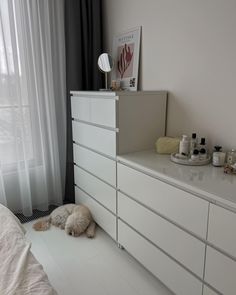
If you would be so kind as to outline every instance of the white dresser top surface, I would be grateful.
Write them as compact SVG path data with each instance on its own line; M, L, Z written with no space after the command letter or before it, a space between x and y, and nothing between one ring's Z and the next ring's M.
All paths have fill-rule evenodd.
M220 205L231 210L236 211L236 175L225 174L222 167L213 167L211 164L203 166L186 166L174 163L170 161L170 155L160 155L153 151L142 151L118 156L118 161L159 179L183 189L210 201L213 203Z
M136 95L134 96L141 95L152 95L161 94L165 94L168 92L166 91L70 91L70 94L74 96L91 96L106 97L106 98L118 96L129 96Z

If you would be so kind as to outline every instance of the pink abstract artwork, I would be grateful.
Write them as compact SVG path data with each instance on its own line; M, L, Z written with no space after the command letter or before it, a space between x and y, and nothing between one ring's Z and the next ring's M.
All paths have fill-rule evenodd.
M125 44L122 46L118 47L118 56L117 67L118 77L119 75L121 79L125 78L130 77L133 75L133 59L134 47L134 43L130 43L132 44Z

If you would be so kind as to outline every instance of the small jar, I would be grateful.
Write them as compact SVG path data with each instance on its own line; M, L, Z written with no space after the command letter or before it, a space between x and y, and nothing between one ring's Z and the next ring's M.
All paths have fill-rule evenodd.
M198 161L199 159L199 152L196 148L195 150L194 148L193 153L191 156L191 160L194 161Z
M112 80L111 83L111 89L114 90L115 90L117 86L116 81L117 80Z
M227 157L226 160L227 164L232 165L236 163L236 151L233 149L227 153Z
M215 146L215 151L213 153L212 162L213 166L220 167L224 166L226 153L221 151L222 147L220 146Z

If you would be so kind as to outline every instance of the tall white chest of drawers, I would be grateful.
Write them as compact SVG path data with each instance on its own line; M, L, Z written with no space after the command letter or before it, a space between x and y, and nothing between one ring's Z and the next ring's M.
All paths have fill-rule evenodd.
M76 203L80 203L87 204L91 211L96 221L113 239L117 240L117 168L116 155L153 148L156 140L159 136L165 135L167 97L167 93L163 91L151 92L89 92L71 91L71 97L73 138L74 168L75 197Z

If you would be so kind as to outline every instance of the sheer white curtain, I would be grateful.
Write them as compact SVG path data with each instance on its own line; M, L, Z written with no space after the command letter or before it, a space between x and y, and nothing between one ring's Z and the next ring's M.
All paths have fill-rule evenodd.
M26 215L32 215L32 208L46 210L49 204L61 204L64 190L66 126L65 61L64 36L64 0L0 0L0 202L16 212L22 212Z

